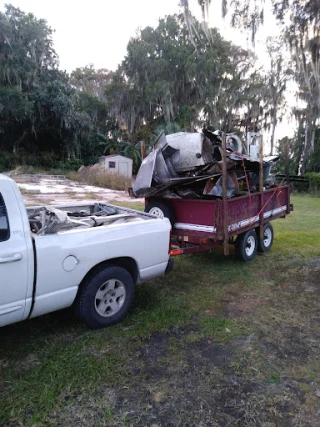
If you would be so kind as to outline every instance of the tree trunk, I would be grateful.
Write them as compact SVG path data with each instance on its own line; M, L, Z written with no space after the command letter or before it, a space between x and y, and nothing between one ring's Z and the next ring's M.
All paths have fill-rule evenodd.
M144 140L142 140L141 143L141 155L142 161L146 156L146 144Z
M289 150L289 139L287 136L285 139L285 169L287 184L289 184Z
M12 150L13 154L16 154L18 151L20 145L23 141L25 137L29 131L27 128L20 137L14 142L13 143Z
M301 161L300 174L305 174L307 171L307 165L310 158L310 156L313 152L314 151L315 131L315 122L313 121L309 127L308 122L306 125L305 138L305 142L303 150L302 160Z
M314 149L315 133L315 129L314 126L313 126L311 138L311 142L310 146L311 150L311 153L313 153Z
M305 136L303 149L300 163L299 172L300 175L304 175L306 171L306 166L308 158L309 144L308 131L309 133L309 125L307 121L306 123L305 132Z
M274 116L272 122L272 127L271 142L271 146L270 153L271 157L273 155L274 143L275 135L275 131L277 124L277 120L276 116Z

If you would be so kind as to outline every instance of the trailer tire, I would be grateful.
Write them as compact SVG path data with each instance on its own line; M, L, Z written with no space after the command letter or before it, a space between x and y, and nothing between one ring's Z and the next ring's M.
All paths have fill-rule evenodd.
M273 243L274 233L273 227L269 221L268 223L264 224L263 231L264 236L261 240L259 236L260 229L259 231L259 226L256 230L256 231L258 238L258 246L257 248L258 252L262 252L261 253L270 251L271 248Z
M125 269L121 267L109 265L89 278L80 291L75 302L76 308L76 312L82 321L89 327L93 329L102 328L119 322L124 318L131 306L134 294L134 282L130 273Z
M147 213L149 213L157 216L161 218L165 217L168 218L172 226L172 228L175 222L175 216L172 208L167 204L161 200L155 199L151 199L147 204L144 210Z
M255 230L250 230L246 232L239 235L236 240L235 245L235 249L237 258L242 261L245 262L252 260L255 256L257 252L258 239Z

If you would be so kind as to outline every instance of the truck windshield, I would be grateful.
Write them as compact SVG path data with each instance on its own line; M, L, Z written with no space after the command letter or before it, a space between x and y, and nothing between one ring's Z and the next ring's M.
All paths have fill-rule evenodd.
M8 222L7 213L3 198L0 192L0 242L5 241L9 239L10 232L9 231L9 226Z

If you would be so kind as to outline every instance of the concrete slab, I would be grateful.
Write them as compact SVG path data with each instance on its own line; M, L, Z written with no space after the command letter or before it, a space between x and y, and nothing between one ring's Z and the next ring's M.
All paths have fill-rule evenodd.
M21 181L18 177L13 177L17 183L22 193L24 200L27 205L54 204L66 204L89 203L96 201L103 201L107 203L113 201L115 204L117 201L134 202L138 200L130 197L127 192L114 190L83 184L72 180L43 177L30 176L28 180L24 177Z

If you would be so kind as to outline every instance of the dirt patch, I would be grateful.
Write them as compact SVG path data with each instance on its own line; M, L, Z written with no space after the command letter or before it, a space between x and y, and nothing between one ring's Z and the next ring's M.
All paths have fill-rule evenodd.
M282 338L278 341L274 340L264 340L261 342L268 350L274 356L282 360L298 361L305 362L309 360L315 352L319 350L319 346L315 342L313 343L317 345L312 346L309 338L304 333L300 331L295 328L291 328L282 334Z
M156 333L142 343L137 355L143 363L140 368L130 370L128 384L120 388L116 387L97 403L93 398L84 403L81 398L72 399L68 405L69 409L62 420L58 414L52 414L58 425L65 425L72 413L77 426L88 422L95 425L101 425L101 408L113 414L108 426L122 426L126 425L143 426L208 426L299 425L296 408L305 401L305 394L297 385L287 378L278 380L271 377L267 368L265 373L254 375L254 369L248 377L248 372L253 368L257 369L252 361L256 358L256 344L260 344L249 336L224 344L213 342L206 338L196 343L186 343L183 338L190 334L190 330L181 329L167 334ZM267 367L270 355L274 350L268 345L260 358ZM103 389L97 389L93 395L103 396ZM312 418L303 425L314 425ZM197 333L193 328L192 333Z
M317 265L319 264L312 264L312 266L310 270L307 275L306 279L304 280L302 284L304 287L305 292L317 293L320 294L320 266Z
M274 425L284 426L296 424L295 407L305 400L304 393L288 380L276 384L264 376L248 379L244 372L239 372L233 362L236 356L248 351L247 338L226 344L210 343L206 340L196 344L181 345L181 340L171 334L154 334L147 342L142 345L140 354L144 362L143 368L136 375L136 380L129 383L127 387L114 390L112 409L114 422L110 422L110 426L124 425L124 416L128 425L141 426L235 426ZM163 358L173 353L173 339L178 340L174 367ZM95 425L99 425L98 416L90 419Z
M318 264L300 265L298 274L292 275L290 281L284 280L291 272L287 270L281 278L273 274L266 278L266 284L259 296L246 293L233 296L233 300L224 299L226 313L232 318L242 318L253 333L227 343L214 342L211 338L200 338L197 330L182 330L167 334L153 334L147 342L143 343L139 354L144 363L138 373L139 379L127 389L116 392L115 418L127 411L128 420L135 426L153 425L158 426L252 426L273 425L282 426L317 426L320 407L320 400L317 394L319 376L314 367L320 356L319 330L320 326L319 298L306 290L306 284L317 290L319 286ZM284 299L279 298L280 290Z
M53 412L48 415L48 422L52 421L52 425L59 426L66 426L70 425L75 426L102 426L103 423L98 420L104 420L104 424L109 426L110 425L119 426L123 425L120 420L114 424L109 424L108 421L111 417L116 404L116 399L115 392L112 388L104 387L99 389L99 393L93 392L89 397L85 397L79 393L76 396L65 393L60 396L61 403L66 409L63 414L59 413Z
M314 258L316 259L311 259L310 262L310 264L316 268L316 269L320 269L320 258Z
M18 371L22 371L26 372L32 368L40 363L38 357L34 354L30 354L22 361L21 361L17 364L15 369Z
M245 315L252 312L253 310L257 310L261 304L265 302L261 297L253 297L249 295L242 295L238 300L224 301L226 305L225 309L226 311L226 316L231 317L237 317Z
M157 359L168 356L170 352L168 344L170 337L168 334L156 333L150 339L141 349L138 355L141 359L145 361L153 359Z

